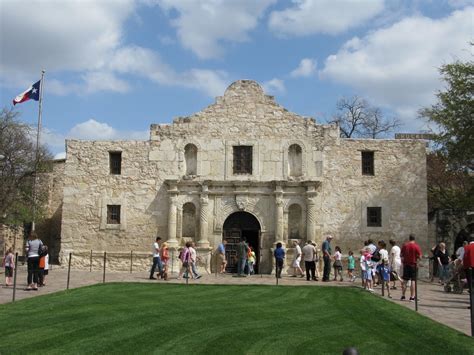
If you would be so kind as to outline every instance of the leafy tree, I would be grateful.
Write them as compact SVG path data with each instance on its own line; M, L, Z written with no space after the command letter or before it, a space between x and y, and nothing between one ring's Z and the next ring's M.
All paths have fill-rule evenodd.
M34 201L33 194L33 188L36 170L39 174L47 169L47 163L52 157L45 147L40 146L38 157L36 155L36 144L34 138L33 130L27 125L17 120L19 113L5 108L0 111L0 223L19 224L32 221ZM38 189L36 206L41 206L44 199L44 191ZM41 208L37 208L37 217L41 217Z
M371 106L367 101L357 96L350 98L342 98L336 103L337 112L333 118L329 123L338 123L340 130L340 136L344 138L360 137L369 138L376 138L383 136L392 131L400 125L399 119L393 118L388 118L384 116L380 108Z
M428 189L433 208L474 209L474 71L474 65L472 61L465 62L455 61L454 63L443 65L440 70L446 88L436 94L438 101L430 107L422 109L419 113L421 117L426 118L439 126L439 133L435 134L435 140L438 144L437 151L428 158Z

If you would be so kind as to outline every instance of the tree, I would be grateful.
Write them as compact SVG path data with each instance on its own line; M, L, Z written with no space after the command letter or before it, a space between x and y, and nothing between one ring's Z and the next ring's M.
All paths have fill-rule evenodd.
M421 118L426 118L439 126L439 133L435 134L435 140L438 144L436 151L428 157L428 188L430 203L430 207L437 208L462 209L470 210L474 209L474 97L474 65L472 61L465 62L455 61L454 63L443 65L440 72L446 85L444 90L437 93L438 101L430 107L422 109L419 113Z
M340 129L340 136L344 138L360 137L371 138L375 138L383 136L392 131L400 125L399 119L393 118L385 118L380 108L373 107L364 99L354 95L352 98L342 98L336 103L337 112L334 117L329 123L337 123Z
M38 157L36 157L36 144L32 135L32 129L27 125L17 120L19 113L5 108L0 111L0 219L0 223L19 224L32 221L34 201L33 194L33 187L35 175L35 170L39 173L44 171L47 167L47 162L51 159L51 155L44 146L40 147ZM40 188L40 192L37 196L36 206L42 206L43 195ZM41 208L37 208L37 214L41 216Z

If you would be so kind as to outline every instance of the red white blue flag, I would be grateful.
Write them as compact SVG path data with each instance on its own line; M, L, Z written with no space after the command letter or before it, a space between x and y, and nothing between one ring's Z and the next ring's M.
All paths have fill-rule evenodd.
M24 92L20 94L14 99L13 100L13 105L24 102L31 99L37 101L39 101L40 93L40 84L41 80L40 80L34 84Z

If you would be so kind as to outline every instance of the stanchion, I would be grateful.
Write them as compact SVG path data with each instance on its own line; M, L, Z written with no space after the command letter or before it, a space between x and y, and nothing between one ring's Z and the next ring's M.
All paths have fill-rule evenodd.
M103 268L103 283L105 283L105 279L106 267L106 252L104 252Z
M473 269L472 267L467 270L469 274L469 284L470 304L470 308L471 328L471 336L474 337L474 298L473 294L474 288L473 282L474 274Z
M130 273L132 273L133 265L133 251L131 251L130 256Z
M93 252L91 249L90 254L90 273L92 270L92 256Z
M380 275L382 279L382 297L384 297L385 289L385 281L381 272Z
M18 252L16 252L15 255L15 265L14 272L13 289L12 302L15 302L16 292L17 277L18 261Z
M171 249L171 274L175 273L174 272L174 261L175 263L174 256L174 249Z
M276 282L277 287L279 283L278 276L278 266L277 259L275 256L275 268Z
M69 253L68 269L67 280L67 289L66 287L67 291L69 289L70 277L71 261L72 257L72 253Z
M415 310L418 311L418 293L417 289L418 283L417 277L418 271L418 267L416 264L415 269L415 273L414 277L415 285Z
M218 269L220 269L219 261L219 257L220 253L216 253L216 262L215 275L216 279L218 275ZM212 252L211 254L211 260L212 258Z

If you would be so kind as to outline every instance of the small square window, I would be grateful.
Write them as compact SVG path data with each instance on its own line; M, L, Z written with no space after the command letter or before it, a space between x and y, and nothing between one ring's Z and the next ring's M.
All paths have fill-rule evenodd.
M252 146L233 146L233 174L252 174Z
M361 152L362 156L362 175L374 175L374 152L372 151L363 151Z
M110 174L115 175L120 175L121 173L121 166L122 156L121 158L122 153L120 152L109 152L109 160L110 170Z
M370 227L381 227L382 225L382 208L380 207L367 207L367 226Z
M120 224L120 218L121 206L119 205L107 205L107 224Z

